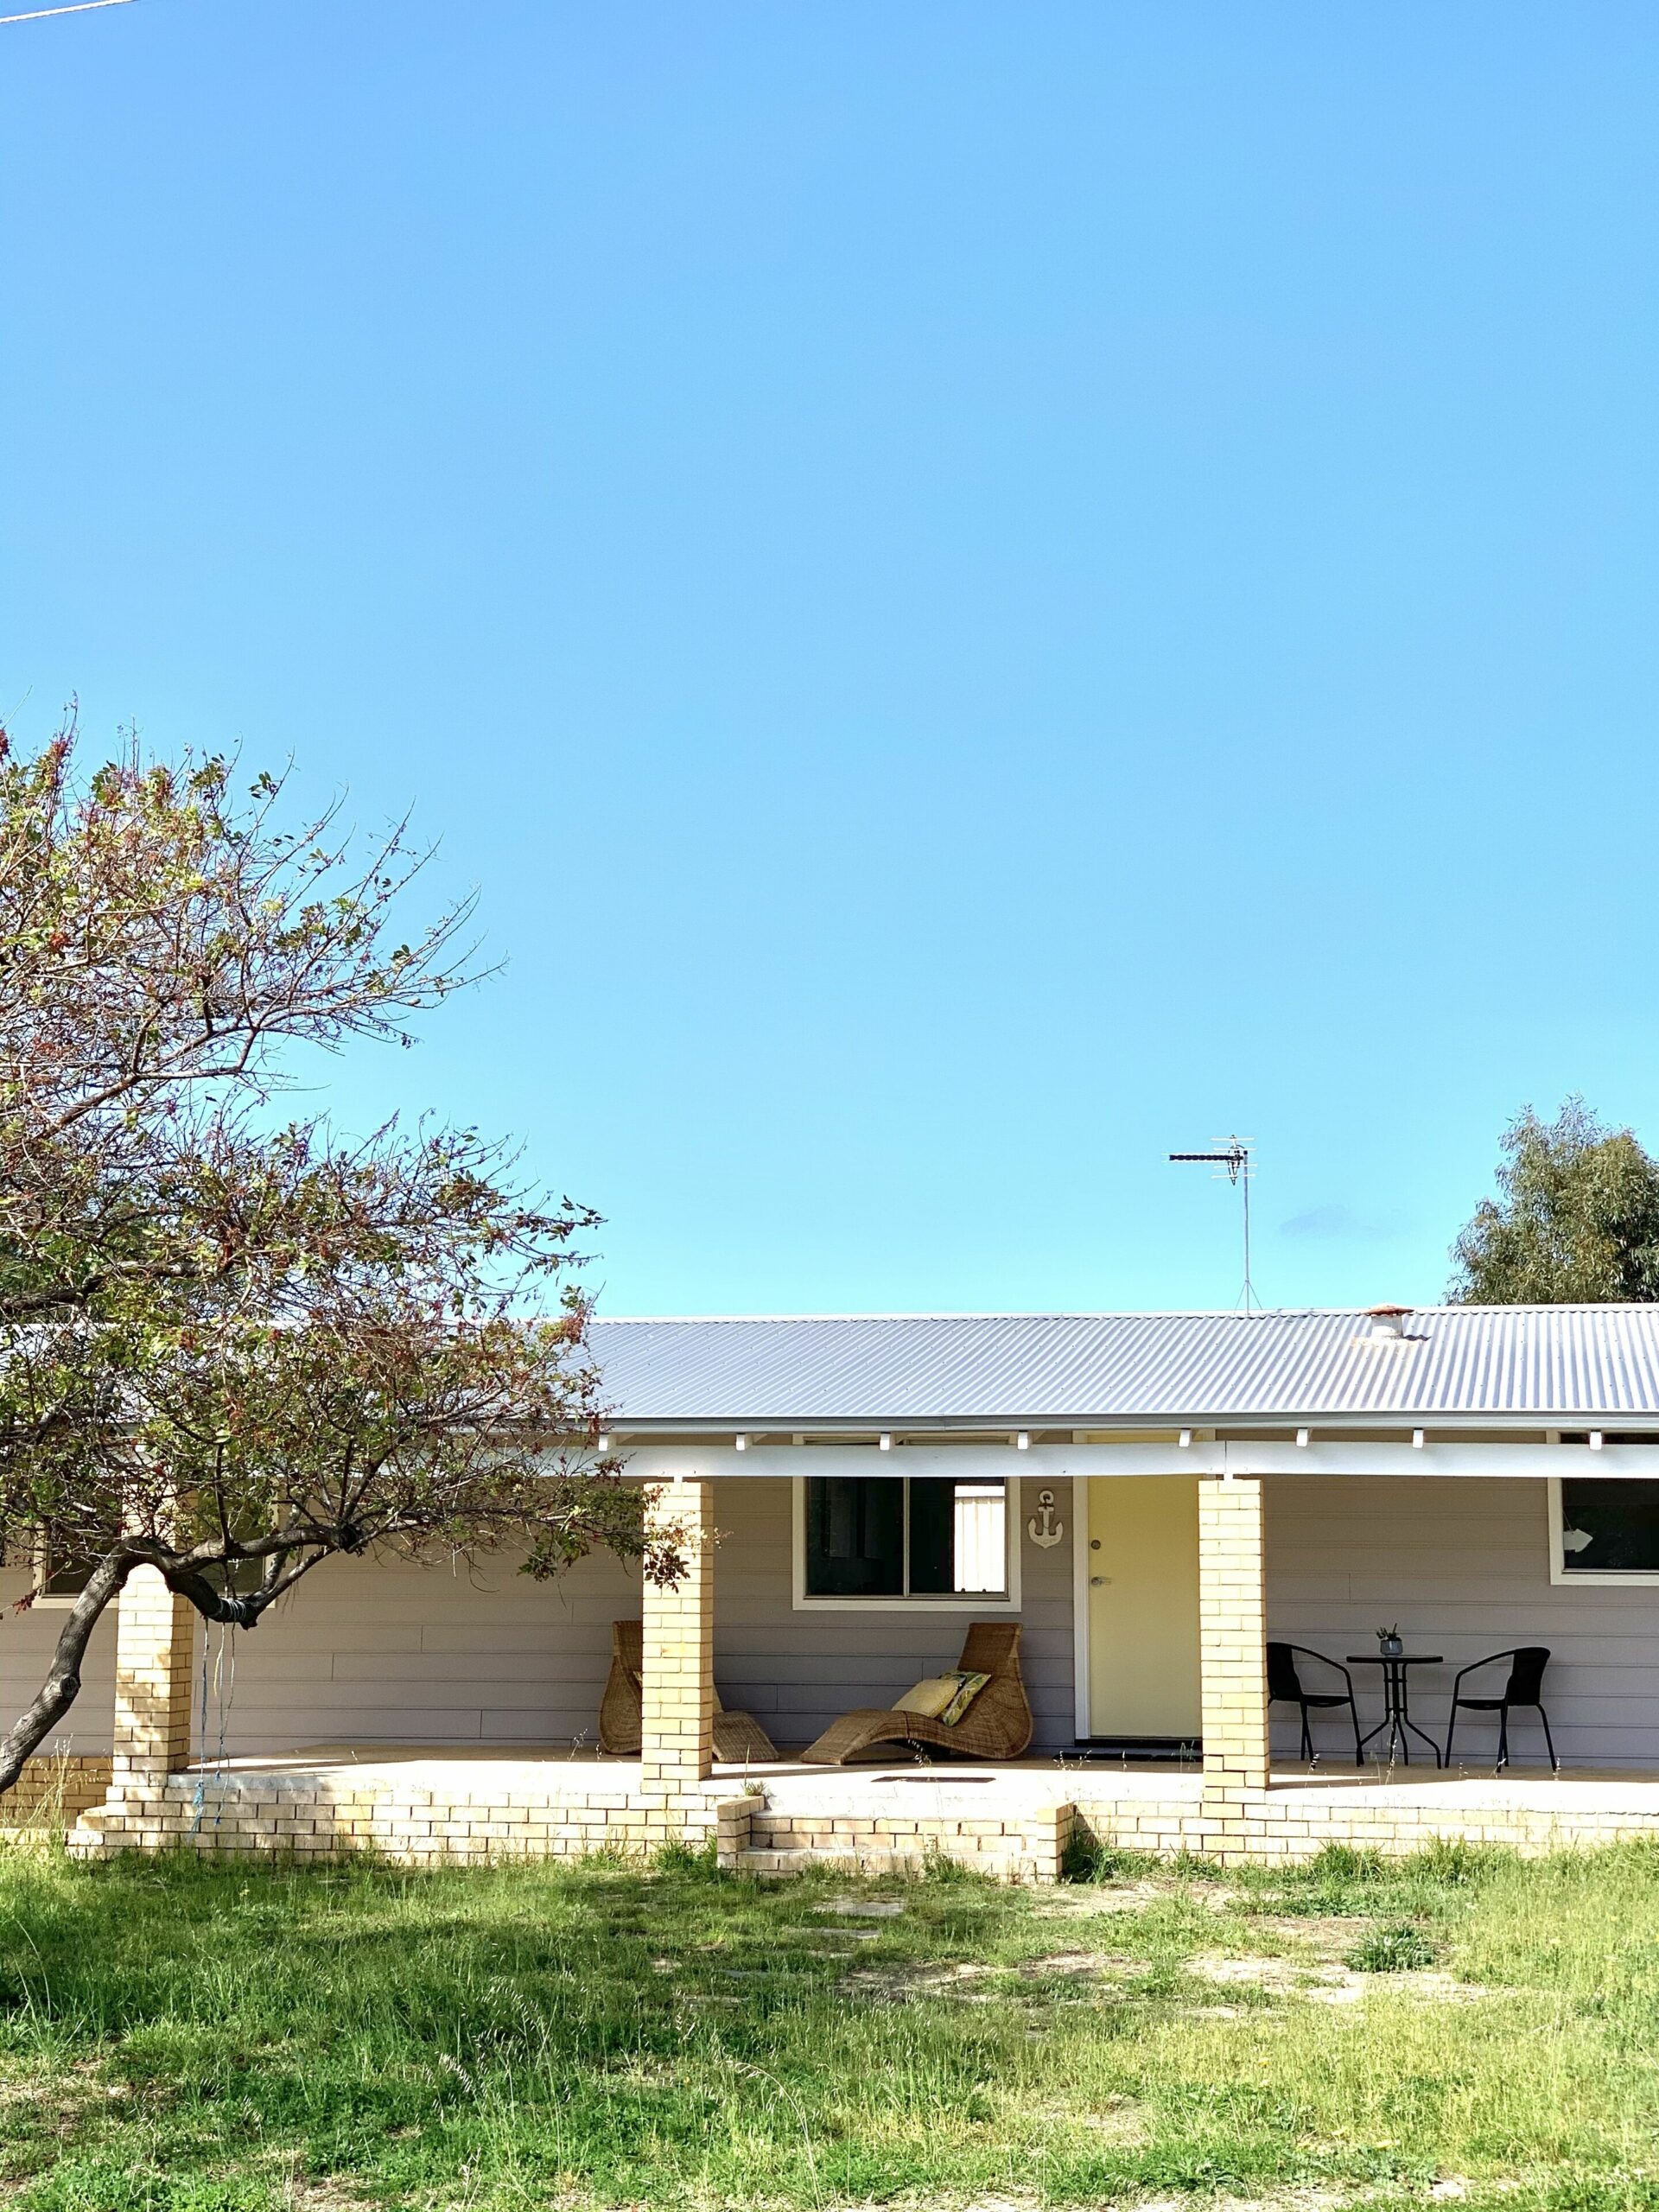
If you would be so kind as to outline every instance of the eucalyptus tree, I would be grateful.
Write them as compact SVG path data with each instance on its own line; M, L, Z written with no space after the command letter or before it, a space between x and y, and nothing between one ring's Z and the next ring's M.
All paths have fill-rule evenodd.
M1659 1299L1659 1165L1628 1128L1611 1128L1576 1096L1568 1098L1553 1122L1545 1122L1529 1107L1503 1132L1497 1198L1482 1200L1452 1247L1456 1270L1448 1294L1455 1303L1498 1304L1653 1301Z

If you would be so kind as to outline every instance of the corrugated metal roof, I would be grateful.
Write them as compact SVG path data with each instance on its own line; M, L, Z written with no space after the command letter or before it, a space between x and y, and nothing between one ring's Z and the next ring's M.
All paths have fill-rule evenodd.
M1560 1415L1565 1424L1619 1416L1659 1417L1659 1306L1652 1306L1421 1308L1409 1314L1402 1342L1376 1342L1361 1312L609 1319L594 1321L591 1337L618 1424L729 1423L735 1428L856 1421L882 1427L933 1421L1075 1427L1096 1421L1203 1421L1353 1416Z

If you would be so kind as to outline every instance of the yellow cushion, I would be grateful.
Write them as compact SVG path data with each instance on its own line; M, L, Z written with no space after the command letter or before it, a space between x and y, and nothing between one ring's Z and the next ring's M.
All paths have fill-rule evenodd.
M960 1669L954 1672L952 1678L956 1685L956 1693L939 1717L944 1726L951 1726L958 1723L991 1678L989 1674Z
M962 1683L955 1673L922 1680L896 1700L893 1709L936 1719L940 1718L961 1692Z

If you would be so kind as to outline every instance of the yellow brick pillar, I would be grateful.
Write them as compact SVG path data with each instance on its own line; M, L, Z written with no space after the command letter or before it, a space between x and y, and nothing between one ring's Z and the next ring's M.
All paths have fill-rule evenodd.
M712 1815L703 1785L712 1774L715 1692L713 1673L713 1485L709 1480L677 1478L654 1486L645 1496L646 1535L673 1533L684 1559L683 1571L673 1587L645 1581L643 1610L642 1699L642 1792L651 1802L663 1834L698 1840Z
M1224 1859L1248 1855L1253 1798L1268 1788L1269 1764L1265 1651L1265 1542L1263 1486L1261 1478L1204 1479L1199 1484L1200 1656L1204 1751L1203 1811L1209 1847Z
M166 1776L189 1765L197 1614L194 1608L172 1592L156 1569L145 1566L133 1570L118 1601L112 1789L159 1787Z

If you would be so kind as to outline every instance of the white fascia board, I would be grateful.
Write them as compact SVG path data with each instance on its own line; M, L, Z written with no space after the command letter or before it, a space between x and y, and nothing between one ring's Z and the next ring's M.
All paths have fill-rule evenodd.
M631 1422L619 1414L607 1433L632 1447L672 1441L729 1445L736 1431L777 1439L803 1433L817 1446L871 1444L880 1430L921 1445L1001 1440L1020 1430L1050 1438L1084 1432L1109 1441L1116 1431L1134 1434L1165 1433L1173 1447L1176 1432L1189 1428L1201 1434L1255 1426L1288 1443L1298 1428L1311 1426L1317 1438L1340 1442L1345 1434L1392 1428L1407 1443L1413 1430L1427 1426L1449 1442L1466 1430L1487 1439L1495 1433L1512 1434L1517 1440L1543 1442L1549 1431L1603 1432L1611 1437L1631 1430L1659 1430L1659 1412L1560 1410L1517 1413L1501 1409L1449 1411L1429 1408L1402 1414L1395 1410L1330 1412L1315 1408L1292 1414L1243 1411L1162 1411L1112 1416L1046 1414L988 1414L950 1419L874 1415L827 1422L778 1416Z
M1091 1464L1099 1458L1113 1456L1113 1447L1034 1446L1022 1452L1010 1444L899 1444L884 1452L876 1445L752 1446L740 1455L731 1446L706 1447L682 1443L658 1446L644 1442L628 1446L626 1472L630 1479L797 1478L804 1475L974 1478L998 1475L1043 1478L1115 1471ZM1141 1453L1118 1451L1115 1457L1136 1460L1133 1471L1162 1471L1142 1464ZM1177 1471L1219 1472L1221 1467L1192 1465ZM1174 1447L1154 1446L1153 1456L1173 1452ZM1198 1459L1199 1449L1179 1455L1184 1461Z
M1659 1479L1659 1447L1609 1445L1596 1452L1583 1446L1500 1442L1409 1444L1268 1441L1195 1442L1192 1446L1034 1445L1023 1452L1008 1444L899 1445L884 1453L875 1446L752 1446L740 1454L731 1443L653 1445L641 1440L626 1447L626 1475L634 1481L683 1478L773 1479L802 1476L900 1476L963 1479L999 1473L1033 1479L1147 1475L1487 1478L1548 1477Z
M1218 1447L1227 1462L1223 1471L1230 1475L1437 1477L1459 1478L1577 1476L1659 1480L1659 1447L1611 1446L1596 1452L1585 1446L1554 1445L1533 1442L1427 1443L1417 1449L1409 1444L1313 1443L1300 1449L1291 1443L1232 1441Z

